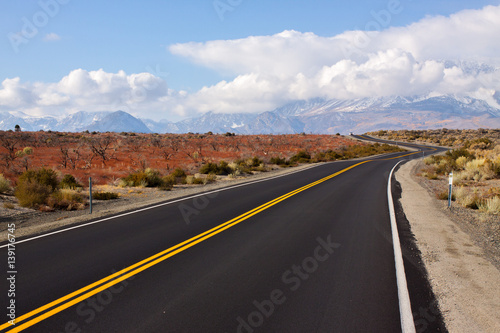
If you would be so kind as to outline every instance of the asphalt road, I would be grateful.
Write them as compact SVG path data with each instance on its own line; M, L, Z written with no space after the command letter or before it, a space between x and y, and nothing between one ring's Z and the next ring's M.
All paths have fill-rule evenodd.
M3 323L7 323L10 301L15 300L16 326L3 325L1 332L340 332L401 332L401 326L387 194L388 174L399 160L419 157L421 153L398 158L409 153L397 153L367 161L342 161L325 164L297 173L148 209L80 228L15 244L15 297L7 296L12 281L8 281L7 247L0 248L0 256L5 264L2 294ZM412 273L408 281L414 311L432 308L432 293L423 277ZM405 264L422 269L406 250ZM434 148L422 147L427 153L436 152Z

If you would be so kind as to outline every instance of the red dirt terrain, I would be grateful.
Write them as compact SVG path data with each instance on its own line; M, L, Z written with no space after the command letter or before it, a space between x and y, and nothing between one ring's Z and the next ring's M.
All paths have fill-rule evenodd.
M329 150L339 150L360 143L340 136L322 135L264 135L236 136L212 134L146 134L124 133L77 133L55 132L8 132L0 131L0 174L14 181L24 171L43 167L55 169L64 174L71 174L84 184L90 175L96 184L106 184L125 176L136 170L148 168L158 169L162 174L167 174L171 170L179 167L192 174L196 173L203 164L210 162L218 162L222 160L229 162L239 159L247 159L255 156L267 162L273 157L288 158L302 150L313 153Z

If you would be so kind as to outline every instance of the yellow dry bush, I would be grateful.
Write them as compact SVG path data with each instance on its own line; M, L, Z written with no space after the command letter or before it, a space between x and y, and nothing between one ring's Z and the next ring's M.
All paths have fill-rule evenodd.
M482 181L494 178L496 173L492 170L491 165L485 158L478 158L480 159L475 159L466 163L464 172L462 172L460 176L462 180L469 180Z
M480 203L479 209L484 212L491 214L496 214L494 215L500 214L500 196L495 196L495 197L487 199L481 204Z
M478 209L481 203L481 199L476 188L471 189L464 187L458 187L454 192L456 200L456 202L462 206L467 208Z
M1 174L0 175L0 193L5 193L10 192L11 188L10 183L11 182L7 179Z
M463 156L460 156L456 161L457 166L458 168L463 170L464 169L465 169L466 164L468 160L467 157Z

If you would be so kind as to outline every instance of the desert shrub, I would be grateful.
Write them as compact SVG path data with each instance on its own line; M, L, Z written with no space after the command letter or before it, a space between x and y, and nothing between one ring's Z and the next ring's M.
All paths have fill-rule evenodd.
M159 187L162 185L163 181L159 171L148 168L143 171L138 171L134 173L130 174L124 178L123 177L122 185L126 186L139 187L137 186L146 187Z
M500 175L500 155L498 155L495 160L492 161L490 167L491 171L494 173L495 177L499 177Z
M212 183L216 181L216 176L212 174L207 175L203 180L205 185L206 184Z
M166 175L168 176L164 176L163 179L164 185L172 187L173 185L177 184L177 179L181 179L179 178L177 178L172 175ZM185 178L184 179L185 181Z
M247 161L240 159L229 164L229 168L231 169L231 173L229 173L233 176L237 176L243 174L251 174L253 168L248 165Z
M65 210L80 210L85 208L85 204L83 203L84 199L82 195L74 191L62 189L64 190L54 191L47 199L46 205L52 209Z
M177 178L185 178L186 176L186 174L184 170L180 168L176 168L171 174L173 176Z
M426 178L431 180L435 180L439 179L438 175L436 173L432 172L422 172L422 174L421 175Z
M330 149L325 152L325 160L328 161L333 161L342 158L342 155L337 152Z
M225 161L220 161L218 166L219 172L218 174L221 175L226 175L231 173L232 171L232 170L229 166L229 164Z
M15 195L18 199L21 206L25 207L36 208L41 205L46 204L49 196L57 190L58 186L57 174L54 170L42 168L38 170L29 170L25 172L19 177L17 186L15 191Z
M479 209L484 212L491 214L496 214L494 215L500 214L500 196L494 196L496 197L489 198L484 201L484 202L480 204Z
M109 200L118 199L119 197L119 193L113 192L93 192L92 195L93 199L100 200Z
M164 191L168 191L172 190L173 186L173 185L167 182L165 182L160 186L159 185L158 189ZM169 177L167 176L165 177L163 178L165 179L167 177Z
M206 163L208 164L204 164L200 169L199 172L203 174L217 174L218 170L218 167L216 163Z
M281 166L287 166L291 163L284 158L276 157L272 157L271 159L270 157L269 163L274 164Z
M82 188L83 186L79 183L78 182L73 175L67 174L66 174L61 181L60 185L62 189L63 188L71 189Z
M477 209L483 204L482 200L479 195L477 189L471 189L464 187L459 187L455 190L454 194L455 192L456 201L461 205L466 208Z
M231 172L229 175L230 177L234 177L239 176L244 173L248 173L251 171L245 166L243 166L239 164L235 161L230 163L229 166L231 168Z
M437 164L435 168L436 173L441 175L448 174L456 169L456 165L455 160L448 158L441 158Z
M474 157L467 149L463 148L459 148L459 149L450 150L446 152L445 156L450 158L454 160L456 160L460 157L466 157L467 159L471 159Z
M163 177L164 186L164 190L172 187L173 185L178 184L185 184L187 175L186 174L183 169L177 168L170 175Z
M326 152L319 152L315 154L313 160L315 162L324 162L328 161L327 155Z
M316 162L323 162L334 161L337 159L342 158L342 155L341 155L335 151L334 151L330 149L324 152L319 152L314 155L314 157L313 161Z
M10 183L11 182L2 175L4 174L0 174L0 194L2 194L10 192L11 188Z
M24 207L32 208L36 208L40 205L45 204L50 195L53 191L51 187L46 185L41 184L35 181L19 181L15 191L15 195L18 200L20 205Z
M495 172L491 169L491 162L485 159L474 159L474 160L467 162L465 166L464 171L460 172L458 177L462 180L470 180L481 181L491 179L496 176Z
M269 171L269 170L264 163L259 164L261 165L252 168L253 171L261 172L265 172Z
M493 143L489 138L483 137L484 138L479 138L467 143L466 148L474 149L478 149L483 150L488 149L492 147Z
M380 154L392 152L400 152L405 150L398 147L386 144L374 143L376 144L364 145L356 145L345 147L339 153L339 159L348 159L364 157L371 156L376 154Z
M186 177L186 175L185 171L180 168L176 168L171 174L172 176L177 177Z
M131 187L140 186L146 186L146 177L145 172L141 171L130 174L122 179L121 185L124 186L133 186Z
M145 170L146 176L147 186L150 187L157 187L161 186L162 182L162 178L159 171L148 168Z
M218 165L215 163L209 163L205 164L200 168L199 172L202 174L227 175L233 172L233 170L229 165L228 163L224 161L220 161Z
M246 163L249 167L259 167L262 163L263 165L263 161L257 157L253 157L253 158L247 160Z
M303 150L301 151L300 151L296 154L290 158L290 162L295 163L309 163L311 160L311 155L307 152Z
M164 185L172 186L173 185L177 182L174 181L176 181L175 177L171 175L167 175L162 178L163 184Z
M57 173L51 169L42 168L38 170L29 170L24 172L18 179L18 183L31 182L37 183L41 185L47 186L52 190L50 191L54 191L58 188L59 184L57 177Z
M461 156L456 159L456 165L457 169L465 169L466 164L468 160L468 158L464 156Z
M31 147L25 147L23 150L23 154L26 155L31 155L33 152L33 148Z
M429 156L425 158L424 158L423 162L427 165L431 165L434 164L435 161L434 156Z
M191 185L204 184L204 179L190 175L186 177L186 183Z

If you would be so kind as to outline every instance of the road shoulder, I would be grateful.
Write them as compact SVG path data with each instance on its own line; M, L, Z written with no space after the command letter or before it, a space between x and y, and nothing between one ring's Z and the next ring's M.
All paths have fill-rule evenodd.
M451 219L447 216L434 198L422 187L414 175L419 160L404 164L396 173L396 180L401 184L402 190L401 203L414 235L428 274L431 285L436 296L448 330L452 332L500 332L500 273L491 262L487 260L484 251L474 243L469 235L465 232Z

